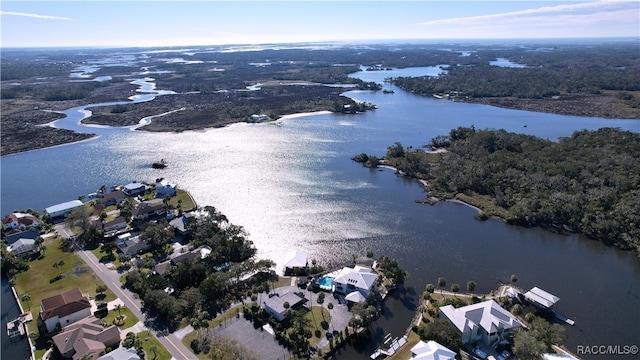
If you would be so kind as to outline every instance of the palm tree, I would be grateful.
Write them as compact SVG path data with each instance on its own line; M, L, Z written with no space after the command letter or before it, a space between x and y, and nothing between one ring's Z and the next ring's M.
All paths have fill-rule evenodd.
M442 277L439 277L438 280L438 285L441 289L441 293L442 295L442 290L446 285L446 278Z
M157 357L157 345L153 344L154 345L151 345L149 349L154 355L154 357L152 358L156 359Z
M27 303L29 309L30 311L30 305L29 301L31 298L31 296L29 294L25 293L26 294L22 294L21 299L22 301Z
M467 284L467 291L469 292L473 292L475 290L476 284L474 281L468 281Z
M451 291L455 293L454 294L458 292L460 288L458 284L453 284L451 287Z

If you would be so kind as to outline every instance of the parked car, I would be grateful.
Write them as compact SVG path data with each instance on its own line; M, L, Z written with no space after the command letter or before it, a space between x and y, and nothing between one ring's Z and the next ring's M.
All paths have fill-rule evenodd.
M511 355L509 351L505 350L498 356L498 360L504 360L508 359Z
M475 354L481 358L484 359L488 356L487 355L480 347L476 346L473 351L474 353Z

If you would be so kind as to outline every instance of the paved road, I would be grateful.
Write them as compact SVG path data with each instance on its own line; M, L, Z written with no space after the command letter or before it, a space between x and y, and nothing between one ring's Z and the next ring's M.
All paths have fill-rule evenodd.
M144 322L146 318L141 310L142 304L140 300L136 298L132 292L122 286L119 279L121 274L114 270L109 269L97 259L92 252L76 248L76 252L101 279L110 289L140 321ZM165 335L155 332L155 334L161 344L169 351L173 358L177 360L185 360L196 359L196 357L187 347L183 345L180 339L174 334ZM59 235L65 238L70 238L74 235L68 230L64 224L58 224L55 228Z

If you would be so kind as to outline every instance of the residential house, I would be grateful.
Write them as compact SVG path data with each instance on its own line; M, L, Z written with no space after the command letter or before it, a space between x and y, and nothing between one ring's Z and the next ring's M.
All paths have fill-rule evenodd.
M137 195L142 194L147 190L147 186L145 184L135 182L124 185L122 190L126 196L133 196Z
M21 238L15 242L7 247L8 251L15 255L20 255L33 252L35 248L35 239Z
M132 212L132 217L138 220L142 220L146 219L151 216L165 214L166 210L162 199L152 199L154 200L144 201L138 204Z
M413 360L455 360L456 353L442 345L432 340L425 342L421 340L410 350L412 355L410 359Z
M263 301L262 308L270 314L279 322L283 320L287 315L288 308L295 309L297 308L306 301L306 299L297 295L297 294L291 292L280 296L270 296L267 300ZM285 303L288 303L289 307L285 307Z
M53 218L65 216L73 210L80 207L84 205L79 199L70 201L58 204L45 208L45 213L51 218Z
M3 229L6 230L13 229L17 229L23 231L29 228L34 227L39 227L40 223L39 219L35 216L31 214L25 213L13 213L4 217L2 220Z
M104 206L109 206L116 205L123 202L126 198L126 197L125 193L121 190L117 190L112 192L107 193L102 196L97 198L96 202Z
M489 346L492 346L497 343L507 343L508 334L521 326L519 320L493 300L486 301L462 307L456 309L451 305L440 307L440 316L445 318L452 322L455 327L461 332L461 339L463 343L472 343L481 342Z
M42 300L41 305L40 319L44 324L48 332L52 332L58 327L64 327L81 320L91 315L91 305L88 298L82 295L79 289L76 288L71 290Z
M142 359L138 356L135 348L126 348L120 347L98 358L98 360L140 360Z
M132 257L147 250L151 248L149 244L141 239L139 235L137 236L132 236L128 233L118 236L116 243L118 250L122 253Z
M157 180L156 182L156 198L163 198L167 196L172 196L176 195L177 189L177 185L172 183L165 179L160 178L158 182Z
M358 266L353 267L355 268L344 267L336 276L333 280L332 287L332 291L346 295L346 299L353 302L365 302L369 294L374 288L377 283L378 275L369 268Z
M4 231L6 241L9 245L14 243L22 238L31 239L35 239L40 235L40 231L36 228L31 227L26 230L22 231L18 229L9 229Z
M289 274L293 274L301 269L305 269L307 266L307 253L300 251L295 251L287 256L287 260L284 266L283 270L285 275Z
M189 212L183 214L183 215L172 220L169 223L175 230L179 235L185 236L189 234L188 224L192 221L195 221L195 213Z
M117 326L113 325L106 328L102 326L102 320L93 316L91 316L68 326L64 327L62 332L53 337L53 342L59 351L65 359L97 359L109 348L116 346L120 341L120 331Z
M127 227L127 222L123 216L120 216L110 221L106 222L105 221L102 225L103 230L105 233L114 232L124 229Z
M260 122L268 120L268 116L265 114L252 114L250 117L253 122Z

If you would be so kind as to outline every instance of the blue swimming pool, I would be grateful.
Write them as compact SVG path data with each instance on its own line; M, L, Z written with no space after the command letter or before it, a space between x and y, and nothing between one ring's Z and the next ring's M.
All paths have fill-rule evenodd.
M326 276L322 276L324 277L320 277L317 281L318 285L323 289L327 289L329 290L331 289L334 278L335 277Z

